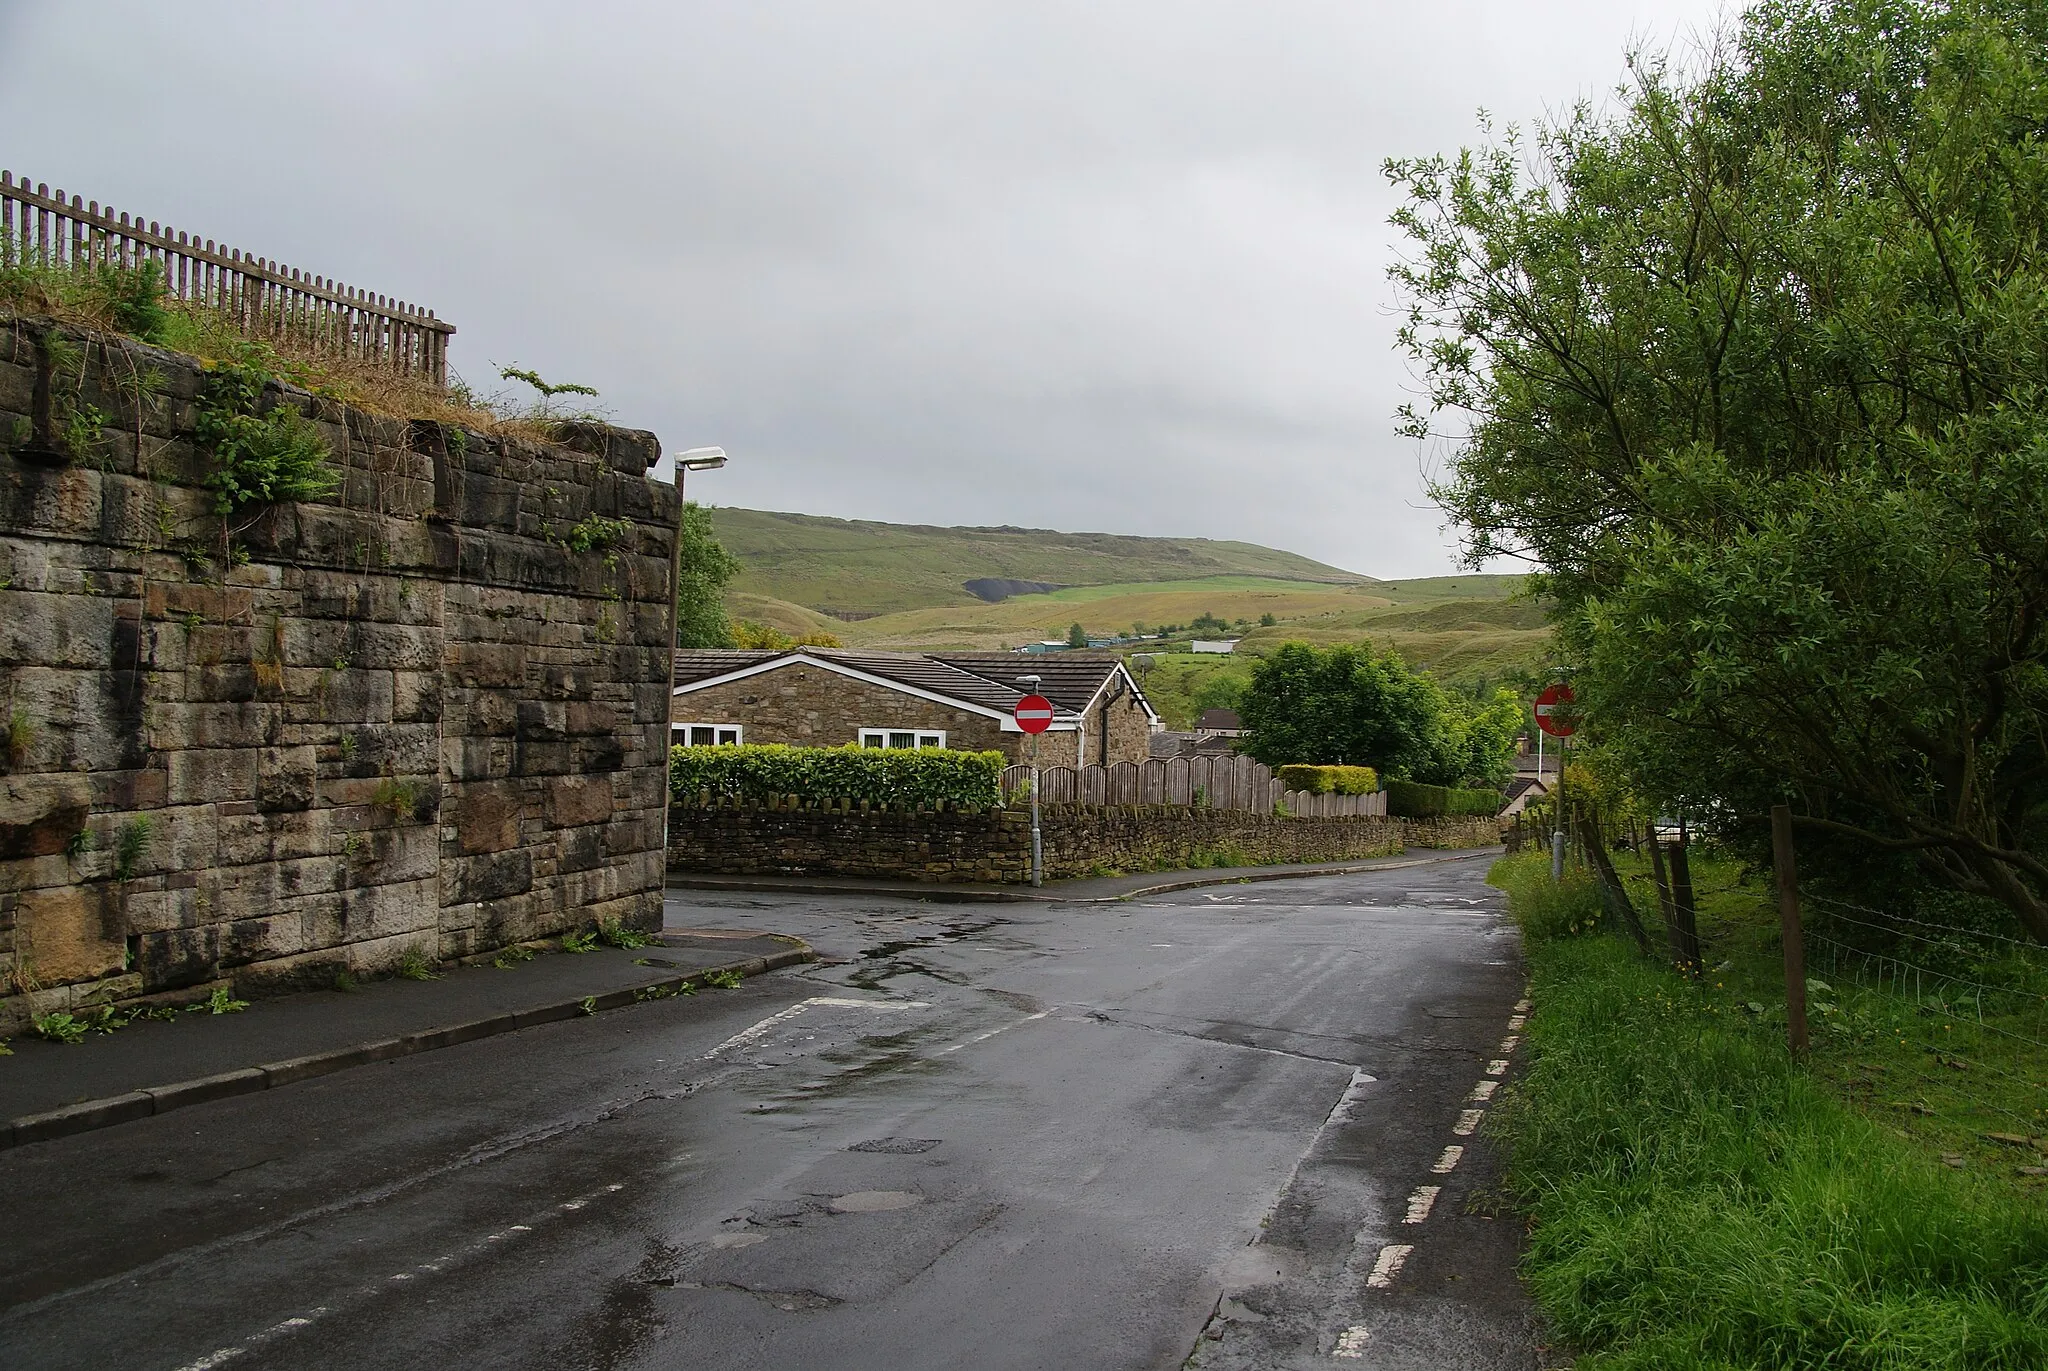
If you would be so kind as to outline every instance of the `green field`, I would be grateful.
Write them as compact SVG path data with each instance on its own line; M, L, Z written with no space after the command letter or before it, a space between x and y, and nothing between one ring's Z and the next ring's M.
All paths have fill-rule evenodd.
M1234 625L1226 634L1243 639L1236 658L1169 655L1158 666L1149 693L1173 727L1186 727L1201 683L1217 674L1247 674L1249 660L1283 642L1372 643L1447 681L1496 680L1542 667L1550 641L1540 605L1520 597L1521 576L1474 574L1377 582L1290 554L1243 543L1002 529L945 529L716 508L712 514L721 539L745 568L727 594L731 613L793 636L828 632L850 647L911 651L1009 649L1043 638L1064 638L1074 622L1094 636L1116 636L1210 616ZM1050 592L1016 594L993 604L966 592L963 582L986 577L1061 585ZM1172 644L1184 649L1190 633L1183 629Z
M1009 528L949 528L849 520L718 507L712 511L716 534L745 568L733 590L848 618L921 608L982 603L963 587L967 580L997 578L1078 587L1233 576L1268 577L1330 585L1364 584L1369 578L1301 556L1248 543Z

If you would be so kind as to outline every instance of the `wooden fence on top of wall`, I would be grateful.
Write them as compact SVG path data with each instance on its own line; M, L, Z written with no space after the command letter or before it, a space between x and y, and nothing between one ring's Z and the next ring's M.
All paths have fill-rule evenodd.
M1040 804L1169 805L1201 805L1212 809L1272 813L1276 805L1297 817L1356 816L1385 816L1387 796L1383 791L1368 795L1311 794L1285 790L1269 768L1245 756L1157 759L1080 767L1051 767L1041 770L1039 792ZM1006 804L1028 801L1031 768L1018 764L1002 772L1002 793Z
M254 337L291 338L325 355L362 360L445 386L448 338L457 330L427 310L231 249L94 203L0 171L0 267L18 263L83 269L106 263L135 269L152 262L160 268L168 295L223 312Z

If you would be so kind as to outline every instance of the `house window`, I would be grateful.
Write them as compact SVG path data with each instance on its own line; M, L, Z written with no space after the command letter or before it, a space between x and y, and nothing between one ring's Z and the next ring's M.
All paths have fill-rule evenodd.
M918 749L927 748L945 748L945 731L882 729L861 728L859 732L859 744L864 748Z
M737 745L742 742L743 726L722 724L673 723L672 728L672 742L676 745L698 746Z

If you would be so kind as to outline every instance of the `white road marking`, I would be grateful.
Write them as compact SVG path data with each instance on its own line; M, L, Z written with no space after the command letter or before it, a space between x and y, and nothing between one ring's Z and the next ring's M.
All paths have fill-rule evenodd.
M1520 1040L1519 1035L1512 1034L1503 1039L1499 1049L1504 1056L1510 1056L1516 1049Z
M1486 1069L1489 1076L1502 1077L1510 1064L1505 1058L1491 1060Z
M247 1349L237 1346L217 1350L183 1365L177 1371L208 1371L243 1353Z
M1526 999L1517 1002L1513 1007L1513 1012L1517 1014L1526 1014L1530 1008L1530 1001Z
M1454 1144L1445 1147L1439 1159L1431 1168L1432 1173L1442 1175L1451 1173L1457 1166L1464 1152L1463 1146Z
M1365 1087L1376 1082L1376 1078L1359 1068L1354 1068L1352 1078L1345 1091L1326 1118L1318 1133L1334 1124L1351 1121L1353 1107L1358 1101Z
M1363 1357L1365 1348L1369 1341L1369 1329L1363 1325L1354 1325L1345 1329L1339 1336L1331 1355L1338 1358L1359 1359Z
M1427 1219L1440 1192L1441 1186L1430 1185L1417 1187L1408 1199L1406 1215L1402 1221L1405 1224L1420 1224Z
M1476 1109L1462 1110L1457 1122L1452 1129L1455 1136L1463 1137L1472 1135L1479 1125L1485 1111Z
M729 1049L754 1041L777 1025L800 1015L812 1006L860 1008L888 1012L929 1007L928 1002L908 1001L875 1001L842 997L813 997L771 1015L728 1039L704 1054L706 1060L715 1058Z
M1523 1014L1516 1014L1507 1021L1507 1028L1511 1031L1518 1032L1525 1027L1526 1019Z
M1366 1281L1368 1288L1379 1289L1389 1289L1413 1249L1411 1244L1390 1244L1382 1247L1374 1266Z
M1472 1103L1482 1103L1488 1101L1498 1088L1499 1082L1491 1079L1483 1079L1475 1084L1466 1101Z
M971 1036L941 1050L940 1055L948 1054L989 1039L999 1034L1026 1023L1048 1017L1052 1010L1038 1012L989 1030Z

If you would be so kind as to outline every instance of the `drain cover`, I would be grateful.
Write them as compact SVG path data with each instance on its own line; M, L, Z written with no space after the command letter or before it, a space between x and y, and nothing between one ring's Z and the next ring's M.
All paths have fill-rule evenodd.
M890 1137L863 1141L849 1146L845 1150L852 1152L895 1154L917 1154L926 1152L938 1146L942 1140L932 1139L914 1139Z

